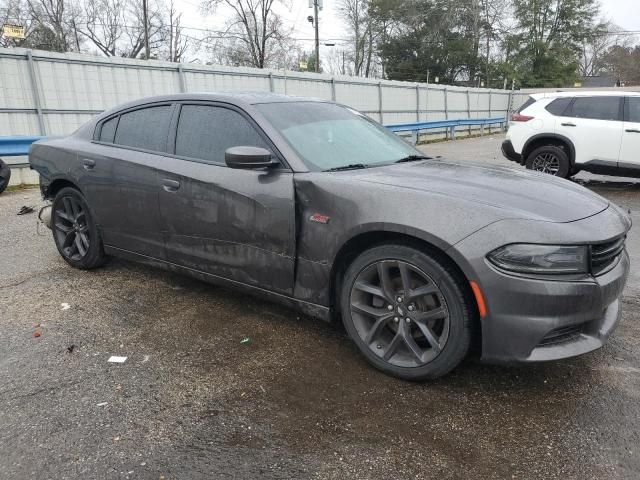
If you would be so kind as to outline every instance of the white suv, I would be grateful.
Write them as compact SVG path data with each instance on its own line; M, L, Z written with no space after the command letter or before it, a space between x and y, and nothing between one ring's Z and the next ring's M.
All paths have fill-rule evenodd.
M506 138L502 145L502 151L505 157L531 169L566 178L583 170L598 174L640 177L640 92L612 91L600 92L587 91L583 92L560 92L533 94L511 117Z

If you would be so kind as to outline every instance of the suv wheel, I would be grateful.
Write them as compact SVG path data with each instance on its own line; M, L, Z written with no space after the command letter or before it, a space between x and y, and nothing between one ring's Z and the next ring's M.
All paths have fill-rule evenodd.
M341 289L341 310L343 322L347 331L367 360L375 367L391 375L408 380L434 379L446 374L459 364L468 352L471 340L474 306L465 288L463 279L445 262L437 257L407 246L397 245L383 245L367 250L354 260L345 273Z
M568 156L562 148L554 145L546 145L533 150L528 156L526 160L526 168L532 170L553 175L563 178L568 178L570 171L570 162Z

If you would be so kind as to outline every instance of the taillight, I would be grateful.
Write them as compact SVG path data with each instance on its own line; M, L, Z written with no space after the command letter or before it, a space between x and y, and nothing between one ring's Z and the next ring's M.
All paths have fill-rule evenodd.
M523 115L519 113L515 113L510 116L511 121L518 122L527 122L533 119L535 117L531 116Z

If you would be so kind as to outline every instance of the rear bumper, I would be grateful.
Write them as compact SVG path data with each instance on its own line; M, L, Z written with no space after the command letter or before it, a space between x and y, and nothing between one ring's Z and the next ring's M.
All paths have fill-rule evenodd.
M512 161L516 162L521 163L522 156L520 154L516 153L511 140L503 140L501 150L502 150L503 156Z
M515 363L548 361L580 355L602 347L616 327L621 315L619 298L627 280L630 264L627 252L623 250L615 267L605 274L582 281L544 281L510 276L490 268L483 280L488 298L490 314L482 321L483 346L482 359L494 363Z

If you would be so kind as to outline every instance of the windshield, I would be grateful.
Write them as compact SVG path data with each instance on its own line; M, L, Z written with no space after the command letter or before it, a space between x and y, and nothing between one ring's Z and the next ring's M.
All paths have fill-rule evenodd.
M257 108L279 131L304 162L310 170L328 170L351 166L367 167L392 163L412 155L422 155L420 152L393 133L356 111L336 104L316 102L287 102L279 103L257 104Z

